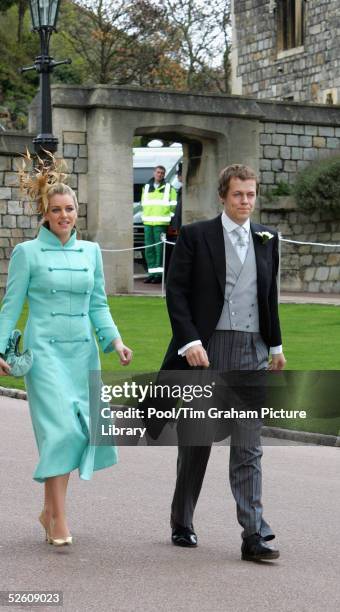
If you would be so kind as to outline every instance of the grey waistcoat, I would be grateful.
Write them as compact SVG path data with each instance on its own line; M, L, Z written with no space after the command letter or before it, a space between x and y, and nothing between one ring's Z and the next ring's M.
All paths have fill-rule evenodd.
M224 301L223 309L219 320L216 327L217 330L230 330L252 332L259 332L259 321L257 291L257 273L254 247L251 232L249 235L249 246L244 264L242 264L230 239L227 231L223 228L225 246L226 266L226 279Z

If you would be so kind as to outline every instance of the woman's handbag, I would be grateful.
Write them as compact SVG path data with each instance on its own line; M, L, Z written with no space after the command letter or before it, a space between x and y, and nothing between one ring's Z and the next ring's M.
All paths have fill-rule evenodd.
M19 330L15 330L11 333L6 350L3 356L3 358L10 367L11 368L10 375L16 377L20 377L24 376L28 373L32 366L33 362L33 353L29 348L22 353L19 352L19 344L21 336L21 332Z

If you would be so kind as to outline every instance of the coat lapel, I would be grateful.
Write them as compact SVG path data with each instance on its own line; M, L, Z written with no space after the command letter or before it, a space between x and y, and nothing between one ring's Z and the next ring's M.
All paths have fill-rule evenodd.
M213 262L213 266L223 295L224 295L226 279L226 272L225 249L222 223L220 214L219 216L212 220L206 231L205 236Z
M268 277L267 248L266 244L262 244L262 243L259 237L256 233L258 231L262 231L263 228L254 223L251 222L250 227L253 239L256 262L257 272L257 277L258 293L263 295L266 284L268 283Z

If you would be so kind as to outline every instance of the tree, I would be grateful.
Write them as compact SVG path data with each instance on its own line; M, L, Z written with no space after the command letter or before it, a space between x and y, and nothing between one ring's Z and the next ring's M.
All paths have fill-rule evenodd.
M17 0L0 0L0 11L1 13L5 13L16 1Z
M60 21L60 27L62 34L74 49L86 61L89 76L97 83L105 84L110 82L110 78L118 59L118 53L123 44L126 16L126 2L122 0L115 0L111 2L107 0L98 0L91 2L84 0L66 1L62 7Z
M199 0L162 0L161 4L166 8L167 21L176 33L178 44L178 57L181 64L187 68L186 88L192 91L211 90L211 89L225 92L229 90L229 82L230 18L230 2L226 0L215 0L212 4Z
M24 22L24 18L27 7L27 0L0 0L0 13L6 13L6 11L14 5L17 5L18 11L18 16L17 37L17 42L20 43L22 42L22 38Z
M4 114L9 111L11 120L1 121L7 129L25 128L27 123L27 106L35 94L39 81L38 75L34 72L20 74L18 68L24 65L31 64L33 58L39 54L39 38L30 31L30 25L27 12L23 19L22 28L22 40L19 46L12 33L18 30L18 3L14 2L10 8L1 15L0 26L0 103L4 108Z
M17 1L18 7L18 22L17 37L17 41L19 44L22 42L23 30L25 13L27 8L27 1L25 0L19 0Z
M60 29L64 38L73 49L74 53L81 57L86 68L87 78L93 82L99 83L134 84L141 86L169 86L176 87L178 81L183 81L184 70L171 57L174 44L171 40L171 35L164 8L155 5L149 0L110 0L76 0L72 2L68 0L62 8Z
M149 88L225 93L229 91L230 9L230 0L216 0L210 4L203 0L62 0L58 31L51 39L51 53L56 59L71 58L73 64L57 68L53 73L53 81L76 84L96 83L125 85L129 84ZM0 0L0 102L4 107L4 115L11 113L11 120L7 122L7 127L25 127L27 120L27 106L36 92L38 84L38 75L34 72L19 74L18 67L32 63L39 52L39 37L31 31L27 0Z

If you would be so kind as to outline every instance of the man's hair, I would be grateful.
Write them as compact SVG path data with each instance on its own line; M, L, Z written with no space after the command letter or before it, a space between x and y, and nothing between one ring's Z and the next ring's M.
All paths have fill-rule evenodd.
M259 180L254 170L248 166L239 164L234 164L228 166L221 171L219 176L218 185L218 193L221 198L224 198L227 194L230 184L230 180L233 178L237 178L244 181L251 179L256 181L256 192L258 195L259 187Z
M157 165L154 169L154 171L157 169L162 169L160 170L164 171L164 173L166 172L166 168L165 167L161 165Z

